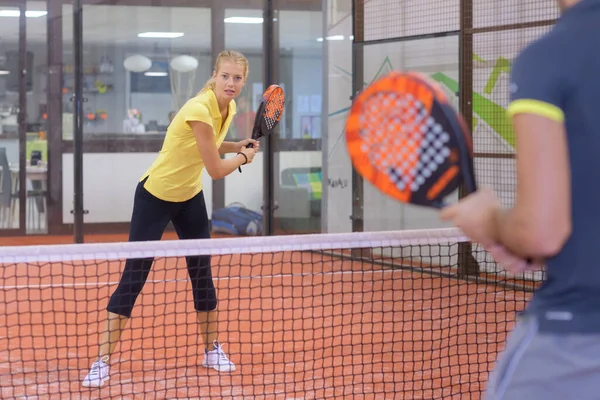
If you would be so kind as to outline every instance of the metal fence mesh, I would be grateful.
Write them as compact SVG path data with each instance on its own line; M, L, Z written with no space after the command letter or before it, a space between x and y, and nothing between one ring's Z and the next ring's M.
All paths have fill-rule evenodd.
M374 41L445 32L455 31L459 30L459 0L364 0L364 41Z
M529 25L545 21L557 19L559 11L556 0L473 0L473 28L494 27L513 25Z
M555 1L541 0L473 0L473 67L472 72L473 94L473 141L476 158L475 163L476 173L479 184L493 187L505 205L509 206L513 204L516 192L515 135L506 111L509 101L509 82L512 65L517 55L528 45L551 29L550 22L558 16L558 9Z

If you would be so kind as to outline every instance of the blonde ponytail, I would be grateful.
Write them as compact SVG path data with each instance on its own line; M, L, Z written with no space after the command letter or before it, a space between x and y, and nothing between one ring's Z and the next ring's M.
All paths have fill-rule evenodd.
M225 61L229 61L241 65L244 69L244 78L246 81L248 74L248 61L245 56L241 53L236 51L230 50L225 50L220 52L217 58L215 63L214 74L207 81L203 87L198 94L198 95L208 90L215 90L216 82L214 78L214 75L219 72L220 67L221 63Z
M216 85L216 83L215 79L211 76L211 78L207 80L207 81L203 87L198 94L208 90L214 90Z

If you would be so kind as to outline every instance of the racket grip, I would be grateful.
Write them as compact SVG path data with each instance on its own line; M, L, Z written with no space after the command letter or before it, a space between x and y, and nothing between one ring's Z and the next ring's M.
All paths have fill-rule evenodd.
M253 144L252 143L248 143L246 146L246 148L253 148Z

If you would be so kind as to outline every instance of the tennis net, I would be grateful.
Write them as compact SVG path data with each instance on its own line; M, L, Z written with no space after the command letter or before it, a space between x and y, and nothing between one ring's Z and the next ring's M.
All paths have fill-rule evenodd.
M205 240L6 247L0 248L0 393L1 399L93 399L99 398L140 399L346 399L478 399L517 312L523 309L540 276L509 277L501 272L482 248L467 241L457 229L214 239ZM101 388L84 388L81 383L97 355L109 297L117 286L125 259L155 257L154 265L110 363L110 380ZM212 255L212 272L218 299L218 340L237 370L223 373L203 367L204 345L198 332L185 256Z

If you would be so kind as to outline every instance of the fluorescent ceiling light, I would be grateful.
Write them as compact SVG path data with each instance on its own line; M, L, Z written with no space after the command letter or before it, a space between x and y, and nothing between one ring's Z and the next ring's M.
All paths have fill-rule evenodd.
M176 38L184 36L184 33L178 32L144 32L138 34L138 37L143 38Z
M344 40L344 36L342 35L333 35L335 36L330 36L326 37L326 40ZM323 38L317 38L317 41L322 42L323 40Z
M263 22L263 18L261 17L229 17L224 19L225 24L226 23L230 23L249 24L262 24Z
M9 75L10 73L10 71L2 69L0 69L0 75Z
M3 9L5 10L0 10L0 17L20 17L20 10L13 10ZM47 15L47 11L26 11L25 14L26 17L34 18L41 17Z
M164 77L168 75L168 73L166 72L152 72L148 71L144 73L145 76L154 77Z

